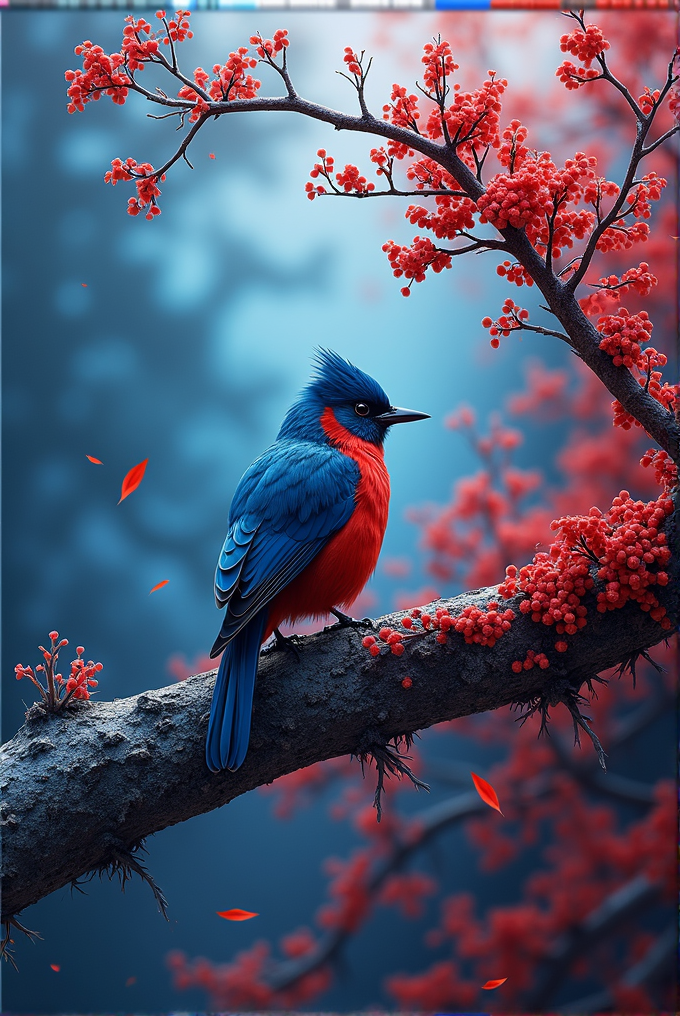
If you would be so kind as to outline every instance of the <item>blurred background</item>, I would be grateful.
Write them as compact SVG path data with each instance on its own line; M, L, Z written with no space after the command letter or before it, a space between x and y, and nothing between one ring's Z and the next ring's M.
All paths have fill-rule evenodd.
M460 402L472 403L481 421L524 386L527 361L538 356L548 368L569 367L570 354L553 340L527 334L493 351L479 321L512 294L541 321L536 290L508 293L491 254L462 259L403 298L380 246L388 239L409 243L416 230L402 217L408 200L307 200L303 187L320 148L367 171L371 139L336 133L325 124L278 114L234 115L204 127L190 154L195 170L178 163L162 186L161 215L151 222L125 214L129 189L105 186L102 177L116 156L159 164L174 150L174 123L148 120L146 104L133 95L121 109L106 99L73 116L67 113L63 71L79 66L72 49L85 38L112 52L120 46L123 13L2 12L3 363L3 740L12 737L32 700L30 685L13 680L15 663L33 664L51 628L102 663L99 698L130 696L198 671L219 627L211 586L232 493L243 470L274 438L286 409L308 377L314 346L330 346L378 379L395 403L430 412L432 420L391 434L386 451L393 492L383 559L367 591L366 610L377 616L406 598L415 604L456 588L429 575L408 508L448 502L454 482L479 468L473 450L443 423ZM170 902L168 925L159 917L147 886L94 880L82 894L63 889L33 907L22 919L44 939L15 943L19 971L4 971L4 1010L19 1013L197 1010L206 1007L206 993L196 986L177 991L165 961L171 949L222 963L260 938L274 940L310 919L325 895L324 857L348 854L360 839L355 827L329 818L330 786L288 823L273 816L271 798L255 792L220 810L157 834L148 843L148 865ZM517 108L540 123L530 142L566 155L595 137L614 173L622 167L622 137L563 94L549 106L563 25L558 14L415 15L202 13L191 16L195 38L180 47L182 68L211 67L253 34L289 28L291 73L300 94L338 109L355 109L354 91L337 73L345 44L375 55L366 97L377 112L397 80L410 88L420 72L421 45L439 31L451 40L464 86L479 85L489 66L511 80L505 123ZM379 909L347 946L338 978L313 1006L339 1011L392 1005L382 981L393 970L418 971L433 960L423 932L436 920L437 897L417 920L395 933L393 913ZM443 893L466 887L483 904L510 899L527 862L492 875L478 871L472 845L458 826L442 834L431 857ZM533 428L514 458L518 467L540 466L548 483L560 481L553 453L566 431L560 421ZM637 760L639 776L673 775L674 733L671 719ZM486 769L502 751L449 731L446 751ZM451 789L435 782L430 799L404 789L399 806L406 815L447 796ZM148 457L145 480L133 495L117 505L123 475ZM259 912L257 921L231 925L214 914L233 906ZM672 15L658 15L640 27L667 35ZM439 734L423 737L422 753L441 753ZM266 69L260 67L264 95L280 90ZM146 68L144 85L163 84Z

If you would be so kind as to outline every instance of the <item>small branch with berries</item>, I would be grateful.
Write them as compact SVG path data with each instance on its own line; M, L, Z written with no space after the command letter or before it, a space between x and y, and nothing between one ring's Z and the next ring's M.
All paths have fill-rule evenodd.
M83 660L84 647L80 646L76 647L76 659L70 662L70 675L66 679L56 671L60 650L69 644L67 639L59 639L59 632L53 631L49 633L51 644L49 651L42 646L38 647L43 654L44 664L37 665L35 669L19 664L15 666L16 680L28 678L38 690L42 699L36 706L50 713L61 713L72 699L81 700L88 700L92 690L98 685L95 675L104 668L102 664ZM40 680L38 675L44 675L45 685Z

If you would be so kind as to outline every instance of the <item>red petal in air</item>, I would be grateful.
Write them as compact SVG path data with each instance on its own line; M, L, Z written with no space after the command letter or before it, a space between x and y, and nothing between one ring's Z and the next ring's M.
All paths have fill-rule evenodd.
M168 581L167 579L160 582L156 585L150 590L149 595L154 592L166 585L168 584L169 580Z
M210 158L214 160L216 157L214 153L210 153L209 156Z
M102 461L92 456L86 454L86 458L92 463L97 464L103 464Z
M60 971L60 965L58 964L50 964L50 967L53 971L58 972Z
M122 500L129 496L139 486L142 481L148 461L147 458L132 468L126 475L123 481L121 491L121 496L118 503L120 504Z
M225 919L233 921L241 921L248 920L259 915L256 913L237 908L236 908L221 912L217 912L217 915Z
M484 802L502 814L497 795L492 785L471 771L472 780L479 795Z
M83 288L87 288L87 285L89 285L85 283L81 283L81 285Z
M494 989L498 987L507 981L507 978L502 978L488 981L481 987L486 990L490 990Z
M130 976L132 977L128 977L125 983L125 987L129 987L136 983L137 978L134 976Z

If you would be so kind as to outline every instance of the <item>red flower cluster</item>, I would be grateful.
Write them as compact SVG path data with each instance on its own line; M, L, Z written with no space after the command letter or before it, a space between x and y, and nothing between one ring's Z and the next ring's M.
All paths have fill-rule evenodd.
M115 186L117 182L134 179L137 191L137 198L132 197L128 199L128 214L135 216L147 206L148 211L145 217L149 220L161 212L156 199L162 194L157 183L158 177L151 164L146 163L138 164L131 157L123 161L117 158L112 161L112 169L105 174L104 181ZM161 181L165 180L165 173L160 177Z
M532 650L528 650L526 657L524 661L513 661L512 666L513 673L519 673L523 670L529 670L536 666L546 670L550 665L548 658L544 653L537 653Z
M80 646L76 647L76 659L71 662L69 676L65 680L61 673L55 673L60 650L68 644L68 640L60 639L57 630L49 633L51 645L49 650L39 646L46 663L37 666L34 671L32 667L19 664L15 666L16 680L27 678L39 689L43 707L52 712L58 712L72 699L86 700L90 698L90 689L96 688L98 683L94 675L103 669L103 664L91 661L85 662L82 658L84 647ZM45 685L35 676L40 673L45 675Z

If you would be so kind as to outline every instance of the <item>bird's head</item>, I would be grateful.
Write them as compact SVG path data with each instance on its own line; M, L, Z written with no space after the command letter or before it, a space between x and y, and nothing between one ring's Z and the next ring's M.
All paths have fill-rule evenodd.
M394 407L380 385L370 376L331 350L317 349L314 360L315 371L310 381L289 411L279 433L280 438L289 437L336 442L336 436L345 431L352 437L381 447L390 425L429 418L428 414Z

